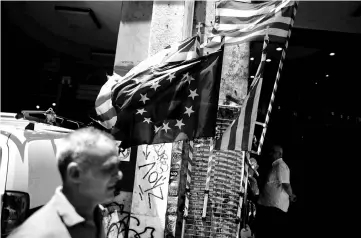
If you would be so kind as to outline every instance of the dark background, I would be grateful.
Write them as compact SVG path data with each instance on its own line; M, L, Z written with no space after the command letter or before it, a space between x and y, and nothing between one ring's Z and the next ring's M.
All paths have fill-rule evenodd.
M316 50L312 54L298 58L286 57L265 141L265 149L274 143L284 146L284 160L289 165L291 173L291 184L298 201L291 205L289 211L289 221L290 225L287 229L290 237L343 237L355 227L357 214L358 166L361 127L360 98L360 63L359 56L361 52L359 43L361 39L360 35L309 30L293 29L289 48L300 46ZM265 67L264 83L258 120L263 123L278 64L274 60ZM260 47L260 43L253 43L251 55L261 54L255 50ZM258 62L252 63L250 75L255 74ZM335 56L330 56L329 52L334 52Z

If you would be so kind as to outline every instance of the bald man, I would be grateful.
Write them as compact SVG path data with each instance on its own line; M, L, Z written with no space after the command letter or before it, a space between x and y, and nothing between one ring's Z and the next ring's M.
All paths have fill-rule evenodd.
M49 202L30 217L17 229L9 236L12 238L46 238L50 237L55 238L75 238L79 237L100 238L105 238L105 232L102 223L101 208L98 204L109 202L114 196L114 192L117 182L121 179L122 174L119 170L118 150L115 142L111 136L96 129L92 128L85 128L76 131L68 135L57 147L57 156L59 172L62 178L63 186L57 188L53 197Z
M259 201L258 199L256 233L257 238L269 237L267 238L276 237L289 237L285 233L287 222L287 214L290 202L294 202L296 197L293 193L290 183L290 171L287 165L282 159L283 153L283 148L277 145L272 147L268 158L272 164L271 168L266 177L266 181L260 191Z

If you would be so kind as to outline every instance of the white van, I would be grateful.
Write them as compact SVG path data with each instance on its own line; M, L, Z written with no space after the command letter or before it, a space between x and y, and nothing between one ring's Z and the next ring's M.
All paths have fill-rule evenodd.
M54 193L56 187L61 184L61 178L57 168L56 158L55 158L57 142L73 130L41 123L38 123L24 119L16 119L16 113L0 113L0 191L1 207L0 211L1 223L1 237L5 236L13 229L20 224L30 215L42 206L48 202Z

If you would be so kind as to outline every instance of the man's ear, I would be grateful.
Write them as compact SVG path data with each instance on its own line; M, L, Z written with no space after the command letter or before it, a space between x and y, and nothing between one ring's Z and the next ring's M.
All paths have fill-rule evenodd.
M74 162L70 162L68 166L66 171L67 173L67 180L71 181L75 183L79 183L80 174L81 170L78 163Z

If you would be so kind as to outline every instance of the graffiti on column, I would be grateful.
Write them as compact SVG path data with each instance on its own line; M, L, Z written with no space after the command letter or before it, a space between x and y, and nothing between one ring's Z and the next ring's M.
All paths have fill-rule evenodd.
M106 235L107 238L126 238L131 237L144 238L155 237L154 233L157 229L153 226L144 226L136 215L131 213L130 210L132 197L132 193L126 192L121 192L112 202L107 204L103 204L103 223ZM131 223L137 225L130 227Z
M141 200L146 200L150 210L152 207L152 198L161 199L159 200L164 200L164 198L162 186L165 185L167 177L167 173L169 170L169 166L167 162L169 159L164 149L164 144L159 145L152 145L153 149L156 159L148 160L151 155L149 148L151 146L146 146L145 150L143 150L143 154L145 159L145 163L138 166L138 169L143 172L144 176L142 178L143 181L142 184L138 184L139 190L138 194Z
M142 238L143 237L154 237L153 234L156 228L152 227L146 227L139 231L134 229L130 229L129 225L131 221L131 219L135 220L139 227L141 227L141 224L138 218L134 216L128 211L124 211L124 204L120 204L116 202L113 202L104 207L110 211L116 211L120 217L118 221L117 222L113 222L106 225L106 237L108 238L129 237L129 236Z
M166 214L170 169L172 143L162 143L164 144L146 145L139 146L137 150L137 157L135 171L135 178L133 190L133 196L131 208L131 214L139 220L130 219L130 228L139 231L141 226L148 229L146 234L151 234L155 237L163 237L164 235ZM129 232L129 238L138 238L138 236L134 233ZM153 231L148 228L154 228L154 233L150 233Z

